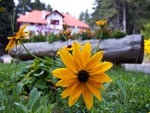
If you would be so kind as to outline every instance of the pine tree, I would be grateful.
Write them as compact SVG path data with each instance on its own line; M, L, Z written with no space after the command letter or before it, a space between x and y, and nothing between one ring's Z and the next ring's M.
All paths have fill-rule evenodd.
M46 5L39 0L35 0L34 2L31 2L31 0L19 0L19 3L16 7L15 11L17 14L19 16L26 13L27 12L29 12L33 10L47 10L51 11L52 9L50 5L49 4L46 8Z
M0 7L3 7L4 9L4 10L0 12L0 43L4 45L2 46L6 46L6 45L8 42L7 37L11 35L12 35L14 30L12 29L14 28L13 23L14 22L13 19L13 14L14 4L13 0L1 0L0 3Z
M113 29L120 29L120 28L124 31L125 31L129 34L136 33L140 33L140 29L142 28L144 23L148 22L150 19L150 11L149 13L150 7L150 0L95 0L95 10L92 14L92 16L93 24L96 20L101 19L107 19L109 22L110 27Z

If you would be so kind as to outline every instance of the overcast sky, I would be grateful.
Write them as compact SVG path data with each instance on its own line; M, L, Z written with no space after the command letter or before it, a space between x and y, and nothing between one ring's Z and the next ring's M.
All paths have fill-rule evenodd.
M40 0L41 2L46 4L50 4L51 6L54 10L58 10L60 12L65 12L63 13L69 12L69 14L73 16L78 18L82 10L84 12L85 12L87 8L90 14L93 10L92 11L93 4L95 0ZM14 0L17 5L18 1L19 0Z

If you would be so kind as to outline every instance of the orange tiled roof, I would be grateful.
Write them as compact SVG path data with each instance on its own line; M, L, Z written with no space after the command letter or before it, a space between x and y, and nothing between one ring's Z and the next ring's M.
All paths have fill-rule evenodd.
M34 10L24 15L20 16L17 20L17 22L32 23L43 24L47 24L47 20L43 18L42 19L42 15L43 11L39 10ZM89 25L73 17L68 14L62 14L63 17L64 15L64 23L68 25L69 26L76 26L82 28L89 28ZM48 11L46 11L44 12L46 16L50 14L50 12ZM62 13L60 13L56 10L60 15Z
M75 26L83 28L89 28L89 25L73 17L68 14L63 14L64 16L64 20L65 24L67 24L69 26Z
M30 23L34 23L43 24L47 24L47 20L42 18L42 14L43 12L39 10L34 10L24 15L20 16L17 20L17 22L21 22ZM51 13L47 11L46 12L45 10L45 15L47 15Z

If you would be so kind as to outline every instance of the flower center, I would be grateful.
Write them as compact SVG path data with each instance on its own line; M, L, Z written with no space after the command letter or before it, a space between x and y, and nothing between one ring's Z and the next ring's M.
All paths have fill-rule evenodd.
M72 45L68 45L67 48L72 48Z
M83 70L79 71L77 75L78 75L78 79L80 82L84 82L88 81L89 77L89 73L87 72L88 71Z

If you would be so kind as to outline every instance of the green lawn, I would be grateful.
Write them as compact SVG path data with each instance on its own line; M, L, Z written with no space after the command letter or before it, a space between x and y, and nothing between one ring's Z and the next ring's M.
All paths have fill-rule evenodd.
M72 107L68 107L67 102L67 101L63 99L61 100L56 98L56 101L52 103L51 101L54 97L54 95L42 95L42 91L37 91L35 88L31 91L29 96L25 97L24 97L21 92L20 94L22 86L17 87L17 78L18 78L17 74L26 67L27 63L23 62L19 63L21 64L0 64L0 113L146 113L150 112L150 75L142 73L136 72L129 72L120 67L115 67L111 69L108 73L111 77L113 80L113 82L105 84L105 90L102 91L103 101L101 102L97 101L94 97L94 107L91 112L82 110L83 106L79 106L79 104L76 104ZM55 96L59 97L56 93Z

